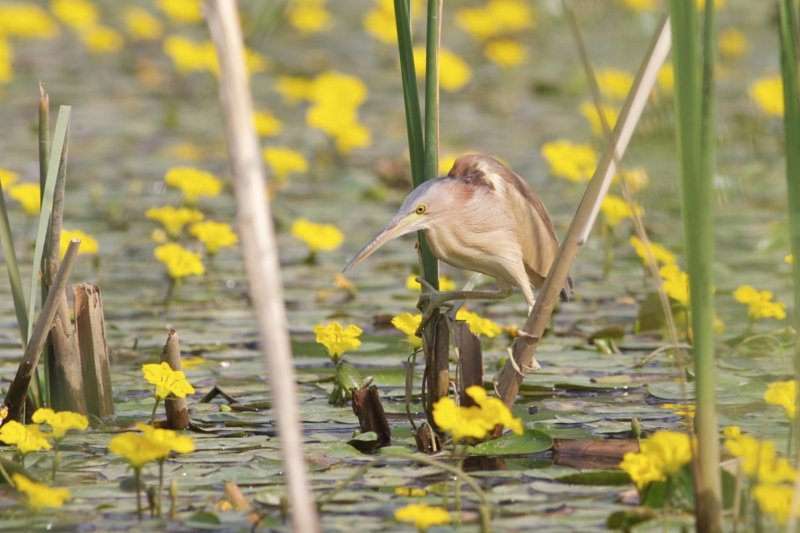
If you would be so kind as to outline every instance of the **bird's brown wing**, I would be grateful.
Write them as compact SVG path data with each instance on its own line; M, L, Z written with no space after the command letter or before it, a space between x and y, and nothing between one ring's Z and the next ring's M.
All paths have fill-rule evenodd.
M522 250L523 260L531 282L537 288L541 286L552 265L558 252L559 245L553 224L547 209L531 187L516 173L498 160L486 155L475 154L459 157L449 175L472 181L482 181L484 185L493 189L506 205L507 212L515 217L519 240ZM571 293L571 280L567 280L562 290L562 295L567 296Z

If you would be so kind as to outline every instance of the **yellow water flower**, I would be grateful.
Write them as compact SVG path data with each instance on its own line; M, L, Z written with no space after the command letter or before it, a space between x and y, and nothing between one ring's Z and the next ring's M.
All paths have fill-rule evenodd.
M245 47L244 54L246 67L249 73L258 73L266 71L270 65L269 59L258 52Z
M436 424L439 428L450 433L456 442L466 438L482 439L498 425L509 427L515 434L523 434L523 428L521 420L513 417L509 409L499 398L489 398L483 386L475 385L467 388L466 393L474 400L477 405L468 407L458 406L451 397L444 397L434 404L433 417Z
M476 335L485 335L486 337L493 338L501 334L503 330L501 326L492 320L482 317L476 313L471 312L462 307L456 314L456 320L462 320L466 322L471 332Z
M0 441L15 446L22 455L32 452L51 449L51 444L46 440L46 435L41 432L38 426L34 425L25 425L13 420L8 420L0 428Z
M195 209L186 207L177 208L170 205L160 207L154 207L147 210L145 214L146 218L157 221L162 224L170 237L175 238L179 236L186 225L191 223L198 222L204 218L203 213Z
M522 0L489 0L483 7L467 8L456 10L456 22L458 26L469 34L475 39L480 41L507 34L529 29L534 26L534 15L529 3Z
M12 79L13 75L13 52L11 44L7 38L0 33L0 83L6 83Z
M594 149L588 144L576 144L563 139L545 143L541 149L541 154L549 164L551 174L557 177L562 177L574 182L582 182L590 180L597 165L598 157Z
M440 80L440 85L443 90L449 92L455 92L463 88L472 79L472 71L468 64L459 56L453 52L445 48L441 48L439 56ZM426 53L424 47L415 47L413 53L416 72L419 77L425 76L426 66L425 59Z
M784 113L783 86L782 79L780 75L770 77L762 78L755 81L750 87L748 93L750 97L755 103L761 112L771 116L782 117Z
M786 381L779 381L770 383L764 394L764 399L766 403L780 406L784 408L789 419L793 421L796 413L796 406L797 384L794 379Z
M457 288L456 282L450 278L446 276L439 276L439 290L444 291L451 291ZM416 281L417 276L411 275L406 278L406 287L411 290L417 291L421 290L421 284Z
M253 122L257 134L261 137L269 137L277 135L283 130L283 123L271 113L267 111L254 111Z
M629 452L624 455L623 460L618 466L629 475L639 491L641 491L651 483L657 481L665 480L666 477L659 467L655 460L647 454L635 452Z
M174 430L157 428L143 423L137 423L136 426L144 435L148 439L157 444L157 447L165 447L170 451L183 454L190 453L195 451L195 445L193 439L187 436L181 435Z
M739 30L735 28L728 28L720 32L718 39L718 45L721 55L731 58L735 58L744 54L749 47L749 43L743 33Z
M786 314L785 310L786 304L773 301L773 293L770 291L759 291L748 285L742 285L735 290L733 294L735 299L739 302L748 305L748 317L752 320L757 320L771 318L782 320L786 318Z
M738 427L728 428L724 431L726 438L724 446L734 456L742 459L741 468L746 475L759 482L772 484L787 483L794 483L797 475L791 464L787 459L778 457L776 451L774 442L767 440L761 441L749 435L742 434Z
M628 203L622 198L607 193L601 205L601 210L606 219L608 226L615 227L621 222L626 219L633 218L635 212ZM635 205L636 214L641 215L643 211L641 207Z
M107 54L119 52L124 46L124 37L116 30L107 26L95 25L81 30L79 37L89 51L95 54Z
M150 383L156 386L154 394L158 400L163 400L171 395L178 398L184 398L189 394L194 394L195 391L193 387L186 379L184 372L172 369L166 361L159 364L154 363L142 365L142 370L144 378Z
M656 262L664 265L677 263L677 257L663 246L650 240L649 242L649 248ZM634 249L636 253L643 262L647 262L647 248L643 242L635 235L630 237L629 242Z
M15 472L12 476L13 485L17 491L26 495L27 499L27 504L32 510L37 511L45 507L60 508L66 500L70 499L71 495L68 489L64 488L53 488L43 484L37 483L32 481L22 474Z
M166 185L179 189L182 193L184 202L190 205L195 205L198 199L202 197L212 198L218 196L222 190L223 186L223 182L213 174L193 167L173 167L168 170L164 178Z
M201 8L201 0L156 0L155 4L168 18L175 22L184 23L190 23L201 22L203 19Z
M376 5L371 9L365 13L362 19L362 25L366 33L370 35L385 44L392 45L397 43L397 35L393 0L377 0ZM421 0L414 0L411 2L410 15L412 20L418 19L422 9L422 4Z
M154 441L143 434L129 432L118 435L111 439L108 446L109 451L124 458L130 465L133 469L141 469L145 464L159 460L168 455L170 450L169 446L166 443Z
M635 11L640 12L650 12L654 11L658 8L658 4L657 0L622 0L625 6Z
M336 145L337 151L341 154L345 155L351 152L353 149L370 147L372 138L370 130L365 125L358 122L352 122L340 128L333 137Z
M179 73L185 75L194 72L210 72L214 74L219 74L219 66L215 50L213 44L209 41L198 43L184 37L175 35L170 35L165 38L162 45L163 51L172 61Z
M589 121L593 134L600 136L604 136L604 130L600 119L600 115L596 106L591 102L583 102L580 107L581 114ZM613 130L617 120L619 112L616 108L602 103L600 108L605 116L609 129Z
M322 73L317 76L308 84L307 99L315 103L333 105L350 108L358 106L364 102L369 94L366 84L358 77L331 70Z
M692 457L692 442L687 434L670 431L659 431L643 442L638 453L630 452L625 454L623 460L620 464L620 468L629 474L639 490L644 489L650 482L665 480L691 461Z
M641 167L639 167L625 170L620 173L615 175L612 183L616 183L622 180L632 191L637 192L645 188L649 182L649 177L645 169Z
M0 35L11 37L34 38L52 38L58 34L58 27L56 23L42 7L30 2L1 2L0 7Z
M10 186L8 192L9 196L20 203L25 213L29 215L38 215L41 206L40 189L39 184L27 183L22 183Z
M65 24L76 30L84 30L95 26L99 21L99 12L97 7L90 0L52 0L50 7L50 12Z
M262 152L263 157L266 163L270 168L276 179L280 181L285 180L290 174L307 172L309 168L308 162L303 154L290 148L280 147L265 147Z
M344 237L342 233L336 226L329 224L317 224L303 218L299 218L294 221L291 227L290 231L293 236L302 241L307 245L312 253L319 251L332 251L339 247L343 241Z
M166 266L169 277L173 280L178 280L190 276L199 276L205 274L205 269L199 254L190 251L175 243L166 243L155 248L154 257Z
M683 433L671 431L662 431L657 432L641 444L641 452L651 456L655 459L658 464L660 469L668 476L672 475L692 460L692 446L691 441L688 435Z
M397 495L414 497L418 497L427 495L427 490L414 487L396 487L394 493Z
M303 77L295 76L280 75L276 77L275 85L275 89L282 97L285 102L289 104L294 104L302 101L308 98L311 80Z
M412 348L419 348L422 344L422 339L415 334L421 324L422 314L413 314L405 312L392 318L391 324L401 331L406 334L408 343L410 344Z
M319 324L312 329L316 336L315 341L324 346L330 358L335 362L341 359L342 355L348 351L354 350L361 345L360 336L364 331L353 323L344 328L339 322L332 322L328 324Z
M794 264L794 258L793 254L789 254L784 257L784 262L787 264Z
M52 435L55 441L59 441L65 436L67 431L71 429L76 429L82 431L88 427L88 421L87 417L79 413L68 411L64 411L56 412L49 408L40 408L32 415L32 421L37 424L49 424L53 430Z
M0 168L0 187L4 190L18 181L19 176L17 173L7 169Z
M425 532L432 526L449 524L452 520L450 515L447 510L441 507L433 507L426 504L410 504L394 510L394 516L397 521L401 522L412 523L421 532Z
M146 10L136 6L130 6L125 9L123 17L126 31L133 39L140 40L157 40L163 35L163 26L160 21Z
M633 83L633 75L626 70L615 68L602 68L595 71L596 80L602 95L612 101L624 101L628 94Z
M665 292L670 298L684 306L689 305L689 281L688 274L682 271L678 265L673 263L663 265L659 270L660 277L662 278L662 287Z
M238 235L234 232L229 224L211 221L203 221L191 225L188 232L203 243L208 254L214 256L220 248L233 246L238 243Z
M657 85L660 92L667 96L671 96L674 92L674 68L672 63L668 60L660 69L657 76Z
M286 14L290 25L304 34L310 34L319 33L328 30L332 25L331 15L325 7L325 0L294 0L287 5Z
M483 52L485 57L492 62L506 68L514 67L524 62L527 57L527 50L520 42L510 39L498 39L488 42L484 47Z
M81 243L77 254L94 255L98 254L99 249L99 245L96 239L90 235L80 230L74 230L62 229L60 240L60 253L63 258L70 243L74 239L79 239Z
M792 506L795 488L791 485L781 485L759 484L753 488L753 498L757 501L762 512L772 517L781 526L785 526L792 514L793 509ZM794 507L794 516L800 516L800 508Z

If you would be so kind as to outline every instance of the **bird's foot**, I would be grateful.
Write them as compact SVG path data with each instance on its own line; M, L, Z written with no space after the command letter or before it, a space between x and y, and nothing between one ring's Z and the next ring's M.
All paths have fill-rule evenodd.
M452 297L449 293L437 290L423 278L417 276L416 280L422 287L421 294L417 306L422 313L422 319L416 333L417 336L421 336L421 332L433 315L435 311L442 307L451 306Z

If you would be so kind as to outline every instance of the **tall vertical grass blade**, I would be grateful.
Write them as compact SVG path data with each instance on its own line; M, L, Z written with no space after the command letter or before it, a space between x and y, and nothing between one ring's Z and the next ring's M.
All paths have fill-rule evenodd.
M411 34L409 4L408 0L394 0L395 13L402 81L413 186L417 187L427 179L434 177L436 173L435 166L432 173L428 174L426 166L426 145L424 139L419 94L414 63ZM421 273L428 283L438 289L438 265L427 244L423 232L418 232L418 239L420 246ZM428 80L432 75L436 76L437 90L438 92L438 68L432 71L429 67L426 72L426 91L429 86ZM431 58L438 63L438 54ZM429 0L433 3L437 3L441 0ZM436 139L438 141L438 121ZM426 62L432 59L426 56ZM435 103L438 107L438 96Z
M791 251L794 257L793 271L794 297L794 326L796 331L800 331L800 68L798 64L800 57L800 42L798 42L798 15L796 6L792 0L780 0L779 5L780 42L784 105L784 121L787 189L788 194L789 228ZM794 424L794 443L797 451L796 463L800 465L800 410L798 410ZM800 384L800 336L795 346L794 361L795 380ZM796 401L796 405L800 405L800 392Z
M12 296L23 348L27 346L28 332L28 318L26 312L27 307L25 300L22 280L20 275L14 247L12 237L3 191L0 188L0 242L2 245L3 254L10 284Z
M409 6L407 0L394 0L395 16L397 30L399 53L407 130L413 187L420 185L425 179L423 134L419 95L416 77L411 36Z
M33 262L34 266L32 276L30 290L30 304L28 312L28 331L25 337L30 338L32 324L36 306L35 305L39 280L39 272L38 267L41 263L44 251L44 246L53 205L53 198L59 169L66 152L68 130L71 111L71 106L61 106L57 118L52 148L50 155L45 185L42 196L41 209L39 215Z
M705 2L703 50L698 49L698 23L695 3L681 0L670 0L674 46L673 57L675 76L676 131L680 166L683 219L689 281L697 411L695 421L698 443L695 459L696 527L698 531L716 532L721 530L721 491L715 385L715 362L713 327L713 203L714 142L715 138L713 94L714 16L713 1ZM700 65L702 59L702 79Z

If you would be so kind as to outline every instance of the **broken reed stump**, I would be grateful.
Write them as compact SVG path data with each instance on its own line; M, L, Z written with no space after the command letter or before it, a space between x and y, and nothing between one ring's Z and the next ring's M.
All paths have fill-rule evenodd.
M183 430L189 428L190 424L189 419L187 402L185 398L169 397L165 399L166 421L166 425L169 429L178 430ZM161 362L167 362L173 371L181 371L182 367L178 336L176 330L171 328L169 329L167 339L162 351Z
M70 319L68 304L64 290L57 294L58 301L56 315L48 337L47 358L47 364L50 406L57 411L70 411L83 414L87 414L87 407L83 384L83 376L81 366L81 356L78 343L77 332Z
M104 311L99 288L95 285L87 283L82 283L73 286L75 322L80 353L85 398L87 411L101 419L106 419L114 415L114 409L109 358L105 332Z
M466 407L475 405L474 400L466 394L466 389L474 385L483 386L483 365L482 352L478 336L473 333L465 321L458 320L453 322L453 331L455 339L455 344L458 348L458 387L460 404Z
M367 386L351 390L352 396L352 408L359 420L360 429L362 433L369 432L375 432L377 436L377 447L381 447L388 446L391 442L391 430L381 402L378 389L374 384Z
M425 364L423 390L423 402L427 419L433 426L433 405L440 399L447 396L449 391L449 367L450 339L448 319L445 315L435 313L431 319L430 332L426 329L423 333L423 349L425 356Z

